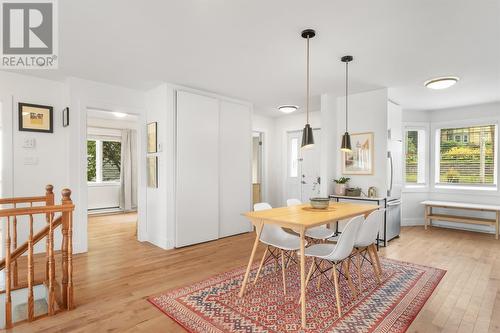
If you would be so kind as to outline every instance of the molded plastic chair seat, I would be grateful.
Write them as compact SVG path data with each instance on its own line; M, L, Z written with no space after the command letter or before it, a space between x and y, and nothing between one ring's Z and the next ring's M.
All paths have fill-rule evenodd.
M316 239L323 240L328 239L334 235L335 235L335 230L331 229L329 229L325 226L321 226L312 228L306 230L305 235L308 237Z
M285 234L291 237L282 236L278 236L274 234L264 234L264 230L263 232L264 235L261 236L260 241L265 244L278 248L289 251L294 251L300 249L300 238L296 236L287 233L283 231ZM265 229L268 226L264 226Z
M324 243L322 244L318 244L305 248L305 256L312 257L325 258L330 254L332 253L336 246L336 244L332 244Z

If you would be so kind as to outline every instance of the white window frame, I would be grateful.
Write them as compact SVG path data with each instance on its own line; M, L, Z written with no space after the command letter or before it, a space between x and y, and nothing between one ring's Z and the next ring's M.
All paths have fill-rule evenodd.
M120 179L113 181L102 181L102 173L103 151L103 141L120 142L121 144L121 138L108 136L93 136L88 136L87 141L96 141L96 180L92 182L91 180L87 182L88 186L115 186L121 184L121 169L120 172Z
M429 123L425 122L410 122L404 124L403 153L403 177L404 189L411 190L427 190L429 186L429 179L430 143L430 138ZM418 169L423 168L424 179L424 183L406 183L406 176L406 132L408 131L423 131L423 137L422 135L423 144L419 143L419 162Z
M499 128L497 119L493 118L494 119L481 119L471 120L455 121L435 123L432 130L434 137L433 147L434 153L433 168L434 166L434 188L437 189L448 190L452 191L459 190L498 191L498 151L499 138L498 133ZM460 184L440 183L440 133L441 129L450 128L459 128L483 126L487 126L490 125L495 125L494 150L494 167L493 184Z

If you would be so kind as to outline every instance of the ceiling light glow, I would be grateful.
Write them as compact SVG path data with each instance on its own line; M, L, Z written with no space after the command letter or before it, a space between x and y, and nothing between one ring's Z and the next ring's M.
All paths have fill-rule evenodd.
M284 113L287 114L294 112L298 109L298 106L292 105L283 105L278 107L279 110Z
M123 118L127 116L127 114L126 113L118 112L112 112L113 115L118 118Z
M454 85L458 82L459 78L457 77L451 76L449 77L444 77L434 78L425 82L424 84L427 88L431 89L438 90L446 89Z

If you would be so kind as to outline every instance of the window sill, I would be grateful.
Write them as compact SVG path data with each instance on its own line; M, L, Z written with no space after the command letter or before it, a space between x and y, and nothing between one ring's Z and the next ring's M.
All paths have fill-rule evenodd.
M429 188L427 184L411 185L408 184L404 186L402 190L403 193L422 192L428 192L429 190Z
M449 190L453 191L454 190L460 190L481 191L488 191L492 192L494 191L498 191L498 187L496 185L488 186L484 186L464 185L453 185L437 184L434 186L436 190Z
M119 186L122 184L119 182L88 182L87 185L89 187L97 187L114 186Z

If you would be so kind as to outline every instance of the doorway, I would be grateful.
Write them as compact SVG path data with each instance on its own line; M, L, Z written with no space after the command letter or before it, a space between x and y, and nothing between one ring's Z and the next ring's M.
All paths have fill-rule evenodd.
M87 109L87 187L88 230L102 227L104 222L114 224L117 232L124 229L117 224L130 224L129 230L133 230L134 235L137 236L137 211L138 205L137 201L138 185L138 153L139 149L137 136L139 120L136 115L92 109Z
M308 202L310 198L319 196L321 180L320 175L320 128L313 129L315 144L312 148L301 149L302 131L293 131L287 132L287 162L285 163L286 171L285 199L294 198L301 200L303 202Z
M263 132L253 131L252 136L252 199L252 204L258 203L264 201L263 194Z

